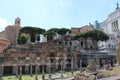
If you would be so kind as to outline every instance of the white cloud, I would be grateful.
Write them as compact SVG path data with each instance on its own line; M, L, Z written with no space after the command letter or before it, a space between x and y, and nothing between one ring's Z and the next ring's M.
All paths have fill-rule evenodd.
M8 23L5 19L0 18L0 27L5 27L9 24Z
M61 6L63 7L65 4L64 0L59 0Z

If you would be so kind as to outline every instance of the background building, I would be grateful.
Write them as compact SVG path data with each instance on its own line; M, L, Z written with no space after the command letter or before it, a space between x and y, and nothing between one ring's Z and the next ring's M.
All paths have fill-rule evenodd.
M116 10L108 15L108 18L99 24L99 29L106 33L109 37L109 40L105 42L106 41L101 42L103 41L99 41L98 44L98 48L101 49L105 49L109 51L109 53L114 54L115 52L116 47L117 43L117 33L119 32L120 28L120 9L118 3L117 4ZM114 50L112 53L111 50Z
M94 26L93 25L89 23L89 25L86 25L79 28L73 27L71 29L71 36L77 35L77 34L89 31L89 30L93 30L94 28Z
M17 42L19 31L20 27L21 29L20 23L21 25L21 19L19 17L15 19L15 21L14 25L8 25L5 29L4 31L0 32L0 38L3 38L9 40L12 46L14 46L18 43Z

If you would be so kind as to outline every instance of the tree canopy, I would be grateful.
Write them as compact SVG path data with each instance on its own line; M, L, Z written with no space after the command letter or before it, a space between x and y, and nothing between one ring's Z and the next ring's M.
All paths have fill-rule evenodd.
M67 32L70 33L71 33L71 30L66 28L63 28L59 29L57 33L61 35L65 35Z
M45 35L47 35L48 40L52 39L56 34L65 35L68 31L70 34L71 30L64 28L59 28L61 29L57 28L52 28L48 30L45 32Z
M20 29L21 34L22 33L31 34L43 34L45 31L45 29L40 28L36 27L26 26Z
M78 34L74 36L74 39L85 38L91 38L97 41L102 40L100 41L105 41L109 39L109 37L103 32L99 30L93 29L95 30L91 30L87 32Z
M20 33L25 33L30 35L30 38L31 42L35 42L36 36L38 34L43 34L45 31L45 29L40 28L36 27L26 26L20 29Z
M25 44L27 41L27 35L25 33L21 33L23 34L20 34L19 39L19 43L21 44Z

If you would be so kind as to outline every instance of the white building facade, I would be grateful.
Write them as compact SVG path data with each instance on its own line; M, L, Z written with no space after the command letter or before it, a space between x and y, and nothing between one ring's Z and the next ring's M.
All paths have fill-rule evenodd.
M115 50L116 49L117 41L117 34L120 29L120 9L117 3L117 7L115 11L108 15L108 18L99 24L99 29L106 33L109 37L109 40L105 41L101 42L103 41L99 41L98 44L98 48L100 49L104 49L109 50L107 49L111 50Z

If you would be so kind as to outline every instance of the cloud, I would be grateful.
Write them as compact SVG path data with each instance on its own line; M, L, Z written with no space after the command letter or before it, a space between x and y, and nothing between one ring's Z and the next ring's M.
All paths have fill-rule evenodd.
M61 6L63 7L65 4L64 0L59 0Z
M5 27L9 24L8 23L5 19L0 18L0 27Z

